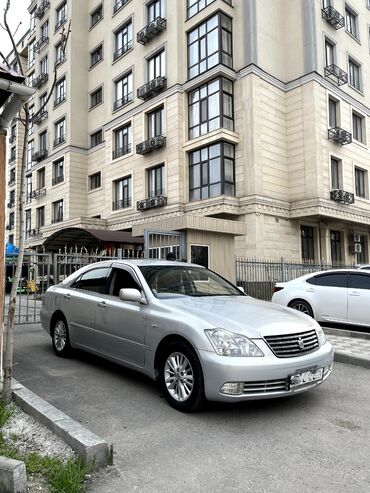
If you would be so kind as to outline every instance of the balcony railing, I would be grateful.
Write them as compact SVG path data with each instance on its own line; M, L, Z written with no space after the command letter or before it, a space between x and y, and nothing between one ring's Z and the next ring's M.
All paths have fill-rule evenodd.
M7 184L9 186L10 186L14 185L16 180L15 181L15 176L14 178L10 178L10 179Z
M16 139L16 135L11 135L9 138L9 143L12 144Z
M131 148L132 148L131 144L127 144L129 145L124 146L121 148L120 148L113 150L112 154L112 158L113 160L125 155L131 152Z
M345 21L344 16L339 13L334 7L330 6L327 7L322 9L322 17L333 27L337 30L345 26Z
M41 187L41 188L36 189L32 191L31 196L31 198L35 198L36 199L44 195L46 195L46 189L45 187Z
M167 81L166 77L160 76L159 76L145 84L137 89L137 97L143 100L146 100L165 89L167 85Z
M39 19L41 19L46 11L50 6L50 2L48 0L44 0L36 10L35 12L35 16Z
M44 37L44 36L40 38L40 39L36 44L35 42L34 50L37 54L38 53L41 51L42 47L49 43L49 37Z
M64 175L61 175L57 176L53 178L52 179L52 186L56 185L64 181Z
M133 44L131 40L123 46L114 52L113 57L113 61L117 60L120 57L125 53L131 49Z
M6 226L6 230L13 230L14 228L14 224L12 223L7 225Z
M41 234L40 232L40 228L39 227L31 229L28 233L28 236L37 236Z
M63 221L63 216L61 215L62 216L58 216L51 219L51 224L53 224L58 223Z
M118 100L114 102L113 106L113 110L116 110L124 106L133 100L133 94L132 92L124 96Z
M352 134L349 132L339 127L334 127L329 129L328 130L328 139L342 145L350 144L352 141Z
M55 147L65 142L65 135L62 135L60 136L55 139L54 138L53 146Z
M46 73L40 73L34 80L33 78L32 84L31 82L33 88L38 88L42 86L48 79L48 74Z
M38 162L41 161L47 157L48 153L48 149L47 148L43 148L38 151L32 154L31 159L32 157L32 161Z
M158 135L136 145L136 153L139 154L143 155L165 146L166 144L166 137L162 135Z
M66 57L64 54L62 55L55 61L54 66L56 68L60 66L66 59Z
M130 0L116 0L116 1L113 8L113 14L114 14L124 6Z
M126 208L131 207L132 203L132 199L130 198L126 198L128 199L124 199L116 201L112 203L112 209L113 211Z
M54 100L54 107L55 107L62 103L66 99L65 95L63 95L59 97Z
M137 210L141 212L153 208L163 207L167 205L167 197L163 195L158 195L160 196L157 196L138 201L137 204Z
M353 193L349 192L339 189L335 189L330 191L330 199L334 201L348 205L352 204L355 202L355 198Z
M157 17L140 31L137 34L137 42L144 45L160 33L166 29L166 19L161 17Z
M56 23L55 27L55 31L57 31L67 20L66 16L63 17Z
M40 110L33 115L31 119L32 124L39 124L40 122L48 117L48 111L45 109L41 110Z
M8 209L14 208L15 204L14 200L13 202L8 202L7 204L7 208L10 208Z
M348 77L347 73L334 64L332 64L325 67L324 72L325 77L329 78L335 82L338 86L340 86L347 83L348 81Z

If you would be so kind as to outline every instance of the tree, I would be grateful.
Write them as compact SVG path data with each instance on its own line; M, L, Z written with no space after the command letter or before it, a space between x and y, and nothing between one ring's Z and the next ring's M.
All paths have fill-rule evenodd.
M26 187L27 153L28 136L30 123L31 121L28 102L26 102L19 114L19 120L24 127L25 131L24 135L22 155L20 175L20 191L17 203L19 218L19 224L18 235L15 240L19 249L16 265L15 274L12 281L5 334L5 338L3 362L3 368L4 376L2 394L3 400L8 403L11 401L11 383L13 356L13 337L15 321L16 297L19 284L21 278L24 255L24 249L26 232L25 227L25 209ZM21 60L14 37L17 30L12 34L7 19L11 4L11 0L7 0L4 12L2 29L6 31L9 37L20 74L24 77L24 72ZM61 50L64 57L72 24L69 23L68 29L63 28L61 32ZM53 93L57 78L57 66L54 67L53 81L46 99L39 112L44 111ZM9 66L5 57L0 51L0 54L6 64Z

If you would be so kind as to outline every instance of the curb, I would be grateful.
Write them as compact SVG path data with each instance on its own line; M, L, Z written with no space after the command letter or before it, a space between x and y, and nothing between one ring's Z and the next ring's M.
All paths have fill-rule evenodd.
M90 465L95 470L112 463L113 449L113 445L111 445L65 414L38 396L18 382L12 379L12 394L14 400L24 412L30 415L66 442L72 448L85 464Z
M370 369L370 360L368 359L363 358L355 356L349 355L343 352L337 351L334 348L334 361L342 363L354 365L362 367L368 369Z
M16 460L1 456L0 459L0 491L3 493L27 493L28 489L27 484L27 477L25 463L21 461Z
M370 333L366 333L352 330L339 329L335 329L327 327L322 327L324 333L330 335L348 337L362 339L370 340Z

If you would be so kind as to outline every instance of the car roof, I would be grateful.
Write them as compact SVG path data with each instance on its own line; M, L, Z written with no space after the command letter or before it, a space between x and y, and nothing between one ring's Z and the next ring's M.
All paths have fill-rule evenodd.
M172 261L153 259L108 259L110 260L99 261L92 263L85 266L90 268L94 266L105 266L115 264L129 265L141 267L142 266L168 266L175 267L180 266L189 267L189 266L201 268L206 268L198 264L176 261Z

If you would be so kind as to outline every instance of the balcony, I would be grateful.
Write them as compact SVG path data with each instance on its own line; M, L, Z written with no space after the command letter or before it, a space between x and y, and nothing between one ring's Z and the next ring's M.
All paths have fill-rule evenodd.
M64 101L66 100L66 99L65 95L61 95L61 96L55 99L54 102L54 108L56 107Z
M113 57L113 61L117 60L119 58L125 53L131 49L133 44L131 40L123 46L114 52Z
M337 30L345 26L345 21L344 16L341 15L336 9L331 6L322 9L322 18L324 18L333 28Z
M40 228L34 228L28 231L28 236L32 237L33 236L37 236L41 234L40 232Z
M154 208L163 207L167 205L167 197L162 195L161 195L138 201L137 204L137 210L141 212L145 211L146 210Z
M349 132L339 127L336 127L328 129L328 139L341 145L351 144L352 140L352 134Z
M64 181L64 175L61 175L57 176L53 178L52 179L52 186L56 185Z
M126 95L122 98L114 102L113 107L113 109L114 111L124 106L133 100L133 94L132 92Z
M63 221L63 216L58 216L51 219L51 224L53 224L58 223Z
M113 160L125 155L131 152L131 148L132 148L131 144L127 144L129 145L124 146L121 148L120 148L113 150L112 154L112 158Z
M126 198L128 199L124 199L116 201L112 203L112 210L114 211L126 208L131 207L132 203L132 199L130 198Z
M329 78L339 86L340 86L347 83L348 81L348 77L347 73L334 64L333 64L326 66L324 69L324 73L325 77Z
M166 88L167 84L167 77L159 76L145 84L137 89L137 97L145 101L145 100L149 99Z
M353 204L355 201L354 194L340 189L335 189L330 191L330 199L336 202L337 202L348 205Z
M156 36L166 29L166 19L161 17L157 17L140 31L137 34L137 42L144 45Z
M37 124L42 123L40 122L48 117L48 111L45 109L42 110L40 110L34 114L31 118L32 125L33 124Z
M44 0L36 10L35 12L35 16L39 19L41 19L46 11L50 7L50 3L48 0Z
M46 195L46 188L44 187L40 188L39 188L32 191L31 196L32 199L37 199L42 196Z
M53 146L55 147L65 142L65 135L62 135L53 140Z
M49 43L49 37L43 37L45 36L41 37L39 41L35 44L34 49L35 52L38 53L40 52L43 47Z
M16 135L14 134L13 136L12 134L9 138L9 143L12 144L16 139Z
M48 150L47 148L43 148L38 151L32 154L31 159L32 157L32 161L39 162L46 158L48 154Z
M48 74L46 73L41 73L31 82L32 87L37 89L41 87L48 79Z
M116 0L116 1L113 8L113 14L114 14L120 10L129 0Z
M57 31L67 20L66 16L63 17L57 21L56 25L55 26L55 31Z
M136 153L139 154L143 155L151 152L158 149L166 146L166 137L162 135L158 135L136 145Z

